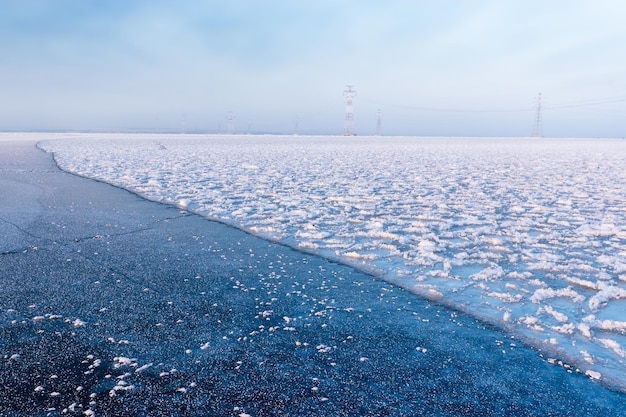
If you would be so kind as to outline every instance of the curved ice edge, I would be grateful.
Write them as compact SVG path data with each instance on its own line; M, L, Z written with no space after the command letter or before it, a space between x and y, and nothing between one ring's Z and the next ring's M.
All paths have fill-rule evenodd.
M598 372L593 369L579 359L572 357L563 350L544 341L518 333L514 327L492 317L482 315L446 298L440 293L433 294L426 290L404 284L386 276L384 272L378 268L345 258L326 256L317 251L286 242L261 233L255 233L234 222L229 222L212 216L199 210L194 210L187 207L181 207L180 203L163 201L151 198L131 189L62 168L58 162L55 153L44 149L41 141L35 145L40 151L51 154L55 166L61 171L82 178L111 186L134 195L144 200L167 207L177 209L184 215L193 215L207 221L216 223L235 229L255 238L290 249L295 252L318 258L333 264L349 267L362 274L410 293L421 299L430 303L467 316L479 322L483 325L498 331L512 339L516 340L526 348L535 352L545 361L550 364L563 367L565 371L571 372L583 376L604 388L619 393L626 394L626 382L605 374L598 378Z

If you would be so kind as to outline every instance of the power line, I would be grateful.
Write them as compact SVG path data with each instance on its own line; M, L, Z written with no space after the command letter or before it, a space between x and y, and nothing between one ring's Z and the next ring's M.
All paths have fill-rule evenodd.
M506 109L473 109L467 108L463 109L459 108L443 108L421 107L405 105L389 104L385 105L389 107L401 108L420 111L426 112L445 113L510 113L527 112L535 110L531 107L524 108Z
M596 105L610 104L622 102L626 102L626 96L617 96L601 99L591 99L580 102L569 103L559 104L549 106L545 106L545 108L550 109L570 108L583 107L598 106Z
M385 103L386 106L394 108L401 108L418 111L440 113L515 113L536 111L536 106L530 107L508 108L492 108L488 109L472 108L454 108L417 106L393 103ZM615 103L626 102L626 96L622 95L607 98L591 99L581 101L549 105L542 105L542 109L546 110L570 108L585 107L589 107ZM361 101L365 103L374 104L375 103L362 98Z

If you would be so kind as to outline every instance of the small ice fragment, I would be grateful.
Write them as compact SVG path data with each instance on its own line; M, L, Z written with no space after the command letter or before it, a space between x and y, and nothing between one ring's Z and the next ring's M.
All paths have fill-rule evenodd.
M73 326L77 328L83 327L87 324L85 322L77 318L72 323Z
M618 342L612 339L601 338L597 338L596 340L604 348L612 351L622 358L626 357L626 352L621 346Z
M114 364L114 368L118 368L122 366L126 366L133 365L133 363L136 367L135 359L133 359L125 357L114 357L113 361L115 362Z
M135 370L135 373L139 373L147 369L153 365L152 361L151 363L146 364L140 367Z
M581 334L585 337L590 339L591 337L590 325L589 327L588 325L583 323L579 323L577 327Z
M585 373L588 377L592 379L597 380L601 379L601 373L596 371L591 370L587 370Z
M319 344L321 345L317 345L316 348L319 353L327 353L331 351L331 347L327 346L323 344Z
M593 364L594 362L592 356L588 353L590 352L586 351L582 350L584 351L580 351L581 355L582 355L585 362L589 364Z

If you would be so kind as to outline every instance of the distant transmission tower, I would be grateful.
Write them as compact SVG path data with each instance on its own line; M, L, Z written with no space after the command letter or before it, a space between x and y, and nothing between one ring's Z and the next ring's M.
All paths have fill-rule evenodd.
M377 119L376 136L381 136L382 134L382 112L379 108L377 111Z
M534 125L532 136L533 137L539 138L543 137L542 126L542 96L540 92L536 99L536 109Z
M234 132L234 116L232 110L227 116L227 134L232 135Z
M299 116L296 116L295 121L294 131L294 135L299 135Z
M346 106L344 129L343 136L354 136L354 128L353 105L353 97L356 96L356 91L354 91L352 85L347 85L343 93L345 98Z

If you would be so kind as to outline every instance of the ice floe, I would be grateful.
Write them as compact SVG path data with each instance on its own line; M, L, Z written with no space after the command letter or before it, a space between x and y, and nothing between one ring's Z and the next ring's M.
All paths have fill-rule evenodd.
M56 161L63 169L123 187L149 199L163 202L292 246L357 266L431 299L440 300L505 327L539 347L546 347L581 365L588 376L595 379L611 378L626 383L624 311L626 296L626 141L565 139L349 138L336 137L145 135L85 135L41 143L40 147L55 154ZM265 310L258 317L269 321L273 311ZM85 325L77 319L75 326Z

